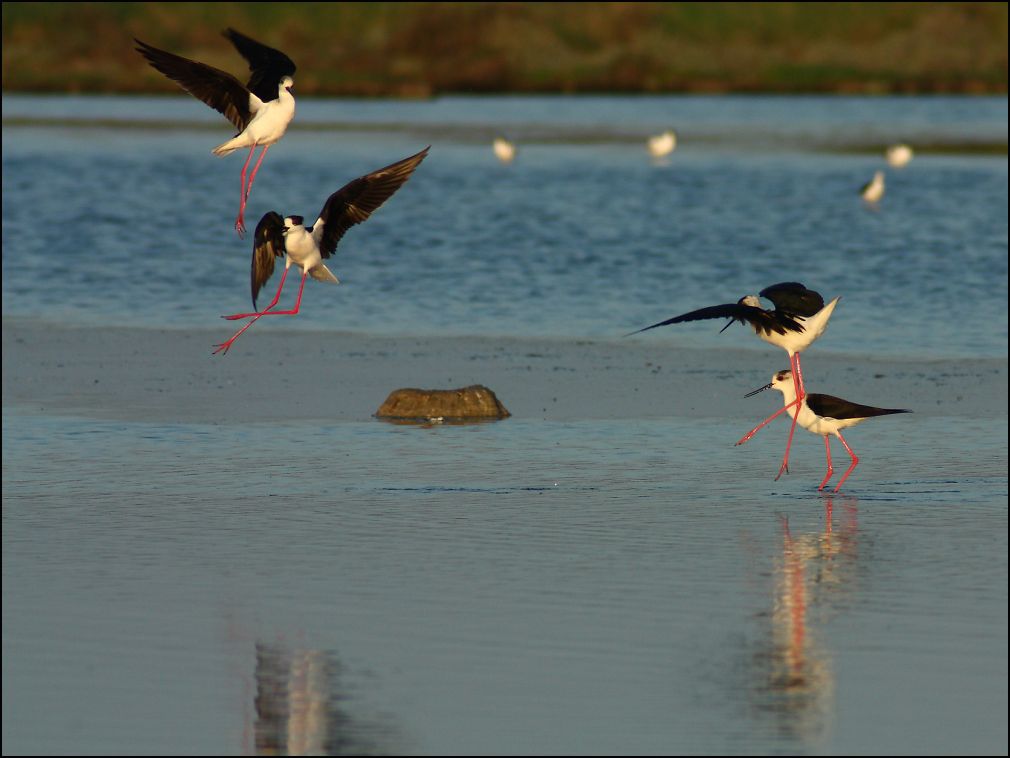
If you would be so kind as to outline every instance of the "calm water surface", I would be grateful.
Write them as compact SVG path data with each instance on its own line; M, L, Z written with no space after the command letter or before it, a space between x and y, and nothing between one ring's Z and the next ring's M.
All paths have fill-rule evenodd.
M474 427L414 428L366 422L326 426L160 427L7 416L4 425L4 749L32 751L239 752L265 748L270 734L340 752L648 752L996 752L1006 741L1006 420L951 427L946 419L877 426L846 497L817 495L822 449L812 437L799 441L792 473L811 482L804 492L770 483L780 453L777 439L748 454L730 455L739 426L720 421L550 423L518 420ZM314 715L273 721L262 703L285 715L308 698ZM298 448L333 451L317 461L292 458ZM920 434L939 440L935 449L907 444Z
M232 425L130 424L17 413L5 408L3 420L3 753L672 753L1002 753L1007 750L1007 420L907 415L849 437L863 459L844 497L819 495L824 447L809 434L797 439L790 482L772 483L781 455L779 434L732 448L751 420L685 419L560 422L514 418L497 424L424 428L373 423ZM433 143L432 153L408 185L365 225L346 235L334 266L340 288L308 284L302 313L283 329L346 329L371 334L489 334L610 337L690 308L726 301L790 278L844 300L822 349L856 354L964 357L1007 354L1007 158L950 153L920 155L903 171L888 171L888 192L878 209L865 206L854 193L883 162L878 153L819 149L858 130L870 139L1006 139L1006 99L459 99L426 103L364 103L300 103L309 125L270 151L252 196L249 220L270 209L310 216L345 181ZM4 117L65 118L69 113L196 122L182 129L6 125L3 144L3 313L94 324L205 326L246 303L250 244L231 233L241 160L215 160L208 151L230 133L183 100L4 98ZM681 146L666 164L650 163L638 139L684 116ZM495 164L485 133L502 123L531 140L511 167ZM711 346L715 325L658 333L655 338ZM732 328L720 344L753 347L753 336Z
M888 170L888 193L876 208L860 201L858 188L883 166L882 151L854 153L810 149L809 134L833 144L839 133L885 144L913 134L934 143L955 134L1006 142L1007 99L727 98L457 98L424 103L364 103L357 120L374 125L367 131L295 130L268 154L246 213L250 228L268 209L314 218L326 197L351 179L433 144L431 154L406 187L366 223L348 232L331 267L343 282L339 290L310 283L301 315L283 325L291 329L333 328L379 334L490 334L612 337L699 306L732 301L778 281L798 280L830 297L842 294L845 318L833 321L829 349L843 352L949 356L1007 354L1007 157L923 154L902 170ZM3 154L3 312L88 323L206 325L249 304L248 276L251 244L232 233L242 158L216 159L208 151L231 134L226 124L202 129L5 127ZM4 117L129 116L153 118L222 119L192 100L4 98ZM502 121L537 125L548 136L523 147L514 165L498 165L483 134ZM644 136L683 116L689 130L668 162L657 165L645 156ZM354 127L355 104L348 101L306 102L306 122L340 119ZM654 336L711 346L712 324L693 325ZM753 337L737 328L719 337L724 345L750 345ZM599 131L602 122L639 135L634 142ZM717 143L691 142L690 131L723 135ZM438 123L415 137L398 127ZM580 142L579 123L599 136ZM775 148L756 135L779 134Z

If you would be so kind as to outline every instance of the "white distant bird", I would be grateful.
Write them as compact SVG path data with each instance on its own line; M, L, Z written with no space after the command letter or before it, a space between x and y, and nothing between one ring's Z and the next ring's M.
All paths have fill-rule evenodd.
M499 136L494 139L493 144L493 151L497 158L503 163L507 164L513 161L517 152L516 146L511 142L505 138Z
M887 148L885 155L889 165L896 168L901 168L908 164L912 159L914 154L912 148L906 144L895 144Z
M154 68L177 83L185 90L224 115L240 131L235 137L211 151L221 157L248 146L249 153L241 172L240 207L234 227L241 237L245 233L244 210L256 175L269 147L282 138L295 113L295 102L291 92L296 66L286 54L260 43L230 28L222 33L248 62L251 72L248 84L244 85L232 75L208 65L193 61L153 47L135 38L137 49ZM264 147L247 183L246 172L256 146Z
M838 491L860 461L841 435L840 430L851 427L873 417L910 412L904 409L887 409L861 405L829 395L819 394L807 394L797 406L792 371L783 370L776 373L769 384L749 393L744 397L750 397L767 389L775 389L783 394L785 405L771 419L786 411L801 426L810 432L824 436L828 470L818 489L822 490L833 475L829 436L836 436L850 456L851 464L839 481L834 491Z
M668 155L675 149L677 140L675 133L671 130L667 130L661 134L649 137L647 141L647 147L650 154L654 157L662 157Z
M883 197L885 190L884 172L879 170L875 172L873 179L862 187L860 191L862 198L866 201L872 203L876 203Z
M226 341L215 346L214 354L227 351L238 337L262 316L296 315L299 311L306 278L311 275L316 281L338 283L338 279L322 262L334 254L341 237L353 226L363 222L404 184L428 153L430 146L417 154L353 180L330 196L325 203L314 225L306 228L303 216L294 215L283 217L272 210L263 216L255 229L251 271L251 290L254 309L259 291L272 275L276 257L288 256L285 269L273 300L261 311L223 316L229 320L251 318L250 322ZM279 300L288 271L293 264L302 268L301 286L293 310L273 311Z

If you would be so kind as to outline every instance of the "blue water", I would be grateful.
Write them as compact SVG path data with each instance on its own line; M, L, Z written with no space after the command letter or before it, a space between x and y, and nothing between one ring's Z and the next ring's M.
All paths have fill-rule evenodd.
M602 96L449 96L415 101L320 99L298 101L295 131L301 127L387 131L442 130L461 140L485 140L488 132L516 138L564 142L572 139L627 142L671 128L690 143L759 144L795 150L797 145L865 146L878 142L911 141L921 143L1007 143L1007 99L1003 97L809 97L665 96L614 97ZM104 121L155 125L169 123L224 129L220 115L188 97L3 96L5 119Z
M644 363L640 375L671 384L667 408L627 401L627 418L529 413L483 425L416 427L366 421L372 406L331 419L327 407L298 407L300 423L182 423L171 404L214 393L245 399L259 374L236 380L217 357L168 359L151 395L125 387L119 415L158 421L109 421L101 402L119 403L115 385L148 347L110 337L46 364L23 338L5 346L3 437L3 753L627 754L1006 754L1007 744L1007 415L980 413L977 387L1005 392L1005 368L976 369L971 357L1007 357L1007 156L921 152L905 170L887 170L888 193L875 209L855 193L883 163L883 144L1006 142L1007 98L450 98L424 102L300 102L297 126L268 155L250 200L250 227L268 209L309 216L345 181L433 144L416 175L366 223L349 231L332 263L339 287L308 283L300 315L269 325L272 330L341 330L367 335L505 335L536 338L610 338L686 310L736 299L777 281L798 280L842 302L817 349L861 361L907 356L852 390L865 403L901 384L936 406L869 422L846 436L862 459L841 497L816 492L825 467L823 442L798 431L788 476L776 482L786 425L772 426L742 448L731 444L775 405L763 394L745 419L718 406L677 404L676 383L714 377L697 366ZM232 133L211 111L187 98L3 98L4 117L45 121L3 126L3 314L71 325L220 328L219 315L247 308L250 244L233 233L241 158L215 159L208 151ZM643 383L615 339L592 360L520 361L524 345L446 357L495 386L505 370L530 372L529 385L561 393L573 370L614 409ZM676 345L761 348L747 330L711 322L653 331L634 340ZM86 417L61 414L67 398L50 396L47 371L80 376ZM643 138L670 125L682 136L678 150L663 164L646 157ZM250 361L271 382L300 366L297 351ZM502 167L491 154L490 136L503 128L521 144L516 163ZM392 387L344 387L365 375L335 370L326 379L333 394L380 395ZM8 401L15 361L25 361L32 409ZM402 346L381 354L407 376L416 351ZM710 397L748 385L727 371ZM69 117L130 124L65 125ZM842 370L823 380L844 386L853 374Z
M883 164L882 152L842 152L822 147L855 139L883 144L913 135L928 143L946 139L1006 141L1006 98L728 98L455 98L422 103L326 101L299 105L308 124L342 124L342 128L293 130L268 154L246 213L250 229L268 209L314 218L326 197L349 180L433 144L431 154L407 185L365 224L346 234L331 267L343 283L338 289L310 283L300 316L282 325L289 329L338 329L373 334L472 334L613 337L687 310L737 299L778 281L795 280L843 302L823 348L842 352L947 357L1007 354L1007 157L950 153L918 155L906 169L887 171L888 192L877 208L861 202L856 190ZM217 324L219 315L247 309L250 245L230 231L237 208L240 155L217 160L208 151L232 132L221 128L67 128L59 126L5 126L3 154L3 313L86 323L196 326ZM189 99L54 98L4 97L4 116L177 119L196 124L216 114ZM484 137L502 125L519 124L534 136L511 166L498 165ZM644 154L645 135L685 120L679 148L659 166ZM707 323L662 330L649 338L712 346L717 325ZM733 329L718 338L722 346L753 345L747 330Z

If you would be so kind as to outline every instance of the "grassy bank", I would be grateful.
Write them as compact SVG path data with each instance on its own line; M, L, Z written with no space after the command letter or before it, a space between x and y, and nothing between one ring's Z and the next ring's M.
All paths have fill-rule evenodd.
M1005 93L1007 89L1007 3L303 3L3 3L3 87L4 91L136 93L175 92L177 88L145 64L133 50L133 37L241 75L245 65L218 32L229 25L288 52L298 63L297 89L301 95L422 96L451 92L678 92Z

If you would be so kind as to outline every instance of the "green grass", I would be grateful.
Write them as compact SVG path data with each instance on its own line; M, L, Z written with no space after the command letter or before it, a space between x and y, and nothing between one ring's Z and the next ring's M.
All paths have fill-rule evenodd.
M218 33L228 25L288 52L298 64L297 89L301 95L424 96L454 92L686 92L1007 93L1007 3L879 3L31 3L3 3L3 87L4 91L153 93L175 91L175 86L145 64L133 50L132 37L241 75L245 64Z

